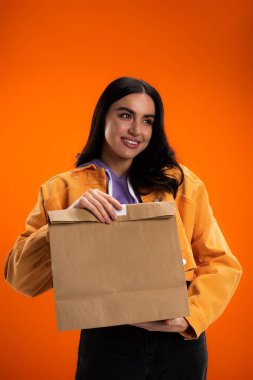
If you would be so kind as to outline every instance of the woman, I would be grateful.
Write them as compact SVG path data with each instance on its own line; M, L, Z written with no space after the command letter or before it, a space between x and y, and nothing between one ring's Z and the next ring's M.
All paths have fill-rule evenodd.
M154 201L174 201L180 242L189 297L190 317L82 330L80 338L76 379L132 379L190 379L199 380L206 379L207 363L207 353L205 329L221 315L236 289L242 273L241 265L231 252L213 215L205 186L199 177L185 166L178 163L165 135L163 104L158 92L145 81L122 76L109 84L100 97L95 109L88 141L82 152L78 157L75 169L55 176L41 186L37 203L26 221L26 231L19 236L5 263L5 278L11 286L20 292L29 296L37 296L52 287L51 261L48 239L48 226L47 211L72 207L85 208L91 212L103 223L112 223L117 217L115 210L121 210L121 204Z

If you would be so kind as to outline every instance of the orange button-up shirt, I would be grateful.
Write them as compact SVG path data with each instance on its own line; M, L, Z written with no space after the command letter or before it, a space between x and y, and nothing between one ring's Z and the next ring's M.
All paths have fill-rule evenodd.
M176 199L169 193L160 194L158 200L175 202L176 218L186 280L191 281L188 291L190 315L185 318L193 329L194 333L179 332L186 339L197 339L202 332L221 315L236 290L242 274L242 268L238 260L232 253L218 225L209 202L207 190L202 180L185 166L181 164L185 177L183 183L179 186ZM87 190L94 187L106 193L106 176L103 168L99 168L91 164L86 166L68 171L55 176L42 184L36 204L26 220L25 231L19 235L5 262L4 275L7 282L16 290L28 296L34 297L53 287L50 251L48 233L48 222L47 211L67 208ZM141 197L142 202L149 202L157 200L157 193L152 192ZM169 169L167 173L172 175L176 174L175 169Z

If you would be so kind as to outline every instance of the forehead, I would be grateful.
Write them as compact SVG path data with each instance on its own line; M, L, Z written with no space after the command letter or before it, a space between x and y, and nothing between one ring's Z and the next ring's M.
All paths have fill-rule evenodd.
M122 107L124 106L129 108L138 113L155 113L155 105L153 100L149 95L141 93L134 93L136 94L131 94L123 97L117 101L112 104L110 108L115 109L118 107Z

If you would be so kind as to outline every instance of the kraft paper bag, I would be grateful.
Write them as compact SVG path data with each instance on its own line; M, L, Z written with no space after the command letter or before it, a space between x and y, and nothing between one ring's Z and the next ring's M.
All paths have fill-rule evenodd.
M123 209L118 212L117 220L109 224L102 223L88 210L77 208L53 211L48 211L49 221L49 233L54 293L58 330L68 330L92 328L161 320L185 316L189 315L188 295L184 273L173 202L147 202L143 203L122 205Z

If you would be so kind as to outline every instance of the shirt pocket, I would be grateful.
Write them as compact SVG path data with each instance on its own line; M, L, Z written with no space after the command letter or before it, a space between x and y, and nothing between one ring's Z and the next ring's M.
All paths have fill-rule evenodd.
M183 252L182 255L183 267L185 275L185 279L188 281L192 281L195 277L195 268L197 268L196 262L195 262L192 251L191 252L187 251L188 252Z
M179 213L177 206L175 204L175 209L176 225L177 223L179 241L182 254L182 261L183 267L185 274L186 279L190 281L194 278L194 269L197 268L192 249L190 244L187 238L186 231Z

